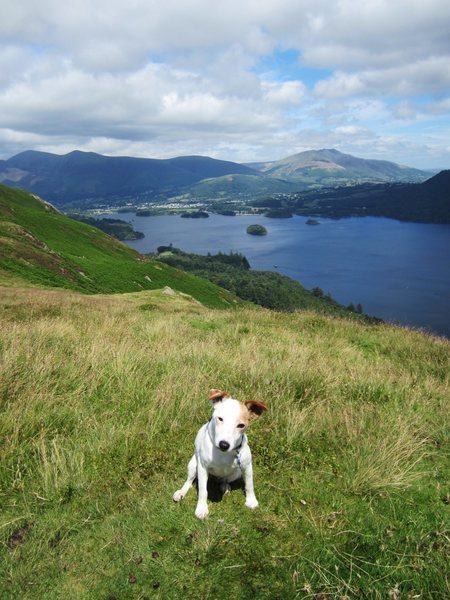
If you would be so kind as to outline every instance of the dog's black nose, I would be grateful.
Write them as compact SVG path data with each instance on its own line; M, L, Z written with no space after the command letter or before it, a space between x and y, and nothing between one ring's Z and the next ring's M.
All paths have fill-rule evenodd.
M219 448L223 451L225 451L229 449L230 445L228 442L224 441L220 441L219 444Z

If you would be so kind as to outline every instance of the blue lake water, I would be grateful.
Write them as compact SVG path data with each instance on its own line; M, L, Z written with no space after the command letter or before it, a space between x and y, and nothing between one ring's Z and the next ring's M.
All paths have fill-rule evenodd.
M250 215L230 217L211 214L209 219L186 219L178 216L136 217L133 212L111 215L132 222L135 229L146 234L144 239L127 243L141 253L154 252L158 246L171 244L186 251L200 254L235 251L243 253L254 269L278 271L297 280L309 289L318 286L345 305L361 303L365 312L396 323L423 328L450 337L450 225L417 224L375 217L355 218L336 220L321 218L319 226L305 225L306 217L295 217L291 219L271 219ZM247 226L254 223L264 224L269 234L262 237L247 235Z

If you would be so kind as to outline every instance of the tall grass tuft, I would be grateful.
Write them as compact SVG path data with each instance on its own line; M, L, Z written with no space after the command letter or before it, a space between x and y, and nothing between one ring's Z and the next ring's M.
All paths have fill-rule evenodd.
M354 493L370 493L404 489L421 480L424 476L423 467L428 445L426 439L411 431L404 419L399 418L375 433L373 430L364 435L358 437L357 443L352 445L348 451L348 457L345 476L346 486Z

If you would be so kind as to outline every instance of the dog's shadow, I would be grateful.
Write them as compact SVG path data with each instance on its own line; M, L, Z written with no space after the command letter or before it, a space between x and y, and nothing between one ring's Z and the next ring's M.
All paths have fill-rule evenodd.
M226 494L222 491L221 487L221 483L220 479L210 475L208 478L207 488L208 496L208 500L212 502L221 502ZM239 479L234 481L229 484L231 488L231 492L238 489L243 490L245 489L243 479Z

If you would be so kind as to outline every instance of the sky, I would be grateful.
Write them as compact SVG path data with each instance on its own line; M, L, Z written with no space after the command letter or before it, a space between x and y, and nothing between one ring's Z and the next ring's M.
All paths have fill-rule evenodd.
M105 154L161 158L194 154L241 162L275 160L310 149L333 148L359 157L388 160L423 169L450 169L450 1L444 0L78 0L69 4L55 0L2 0L0 27L0 159L6 159L28 148L61 154L77 149Z

